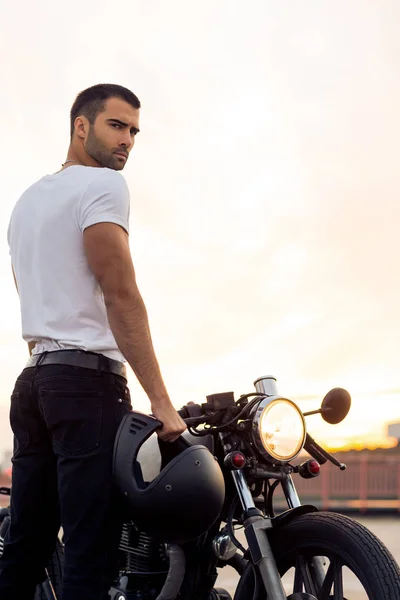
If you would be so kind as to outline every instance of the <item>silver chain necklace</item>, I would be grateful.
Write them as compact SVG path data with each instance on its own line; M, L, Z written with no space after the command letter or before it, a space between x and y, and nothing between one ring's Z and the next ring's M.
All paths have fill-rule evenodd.
M76 162L78 161L72 159L68 159L68 160L64 162L61 166L64 167L67 163Z

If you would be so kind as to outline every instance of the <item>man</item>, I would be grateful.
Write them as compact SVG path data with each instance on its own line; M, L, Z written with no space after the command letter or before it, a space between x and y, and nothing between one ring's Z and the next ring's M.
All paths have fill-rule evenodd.
M139 131L139 99L130 91L118 85L99 84L78 94L71 110L71 141L67 158L60 171L42 178L25 191L14 208L8 233L13 271L21 303L22 333L32 355L16 383L11 400L10 420L15 438L12 481L11 524L0 566L0 600L32 600L36 583L41 580L61 524L64 532L65 558L62 600L98 600L107 596L120 532L112 479L112 456L114 439L119 423L131 406L124 361L128 362L149 397L152 413L164 424L158 435L165 441L173 441L184 431L185 425L173 407L163 382L152 344L145 306L138 290L128 242L129 194L124 178L117 172L124 168Z

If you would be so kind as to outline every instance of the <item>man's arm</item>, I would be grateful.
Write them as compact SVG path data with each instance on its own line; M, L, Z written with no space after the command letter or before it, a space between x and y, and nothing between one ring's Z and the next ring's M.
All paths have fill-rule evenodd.
M30 341L32 342L28 342L28 346L29 354L32 355L33 348L34 348L37 342L38 341ZM17 293L19 293L18 287L14 270L12 267L12 271Z
M84 230L84 245L89 265L103 292L109 323L119 348L130 365L150 400L153 413L164 425L159 436L168 441L173 441L185 430L186 426L173 407L163 381L152 343L146 308L136 283L135 273L129 247L128 235L123 228L116 224L107 222L94 224Z

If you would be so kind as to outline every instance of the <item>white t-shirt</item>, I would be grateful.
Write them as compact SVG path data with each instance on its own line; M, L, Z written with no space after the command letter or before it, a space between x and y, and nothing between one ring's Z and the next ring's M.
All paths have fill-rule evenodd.
M125 360L118 348L109 325L102 291L89 267L83 244L83 232L87 227L100 222L110 222L118 224L128 232L130 202L129 191L125 180L121 174L108 168L97 168L74 165L54 174L45 176L26 190L18 201L13 211L8 230L8 239L12 264L16 278L21 303L22 335L27 342L38 340L33 353L66 349L80 349L100 353L117 360Z

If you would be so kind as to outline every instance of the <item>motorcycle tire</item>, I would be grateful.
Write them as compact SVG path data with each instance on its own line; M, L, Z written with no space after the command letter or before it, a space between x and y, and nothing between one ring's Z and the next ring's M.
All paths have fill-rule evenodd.
M64 556L63 551L63 547L60 541L57 540L56 548L47 566L47 572L57 600L61 598L61 593L62 577ZM39 584L36 588L34 600L48 600L42 584Z
M400 569L393 556L380 540L365 527L356 521L340 514L317 512L297 517L285 525L272 531L269 538L280 575L282 576L293 567L295 571L295 581L298 574L296 597L301 597L303 582L306 587L304 597L315 597L319 600L327 600L331 599L346 600L346 589L342 587L342 567L348 568L358 578L369 600L400 600ZM266 600L267 596L257 568L249 562L240 579L233 600ZM331 566L327 569L323 589L307 589L307 573L303 570L308 568L308 578L311 573L309 566L311 557L327 557Z

